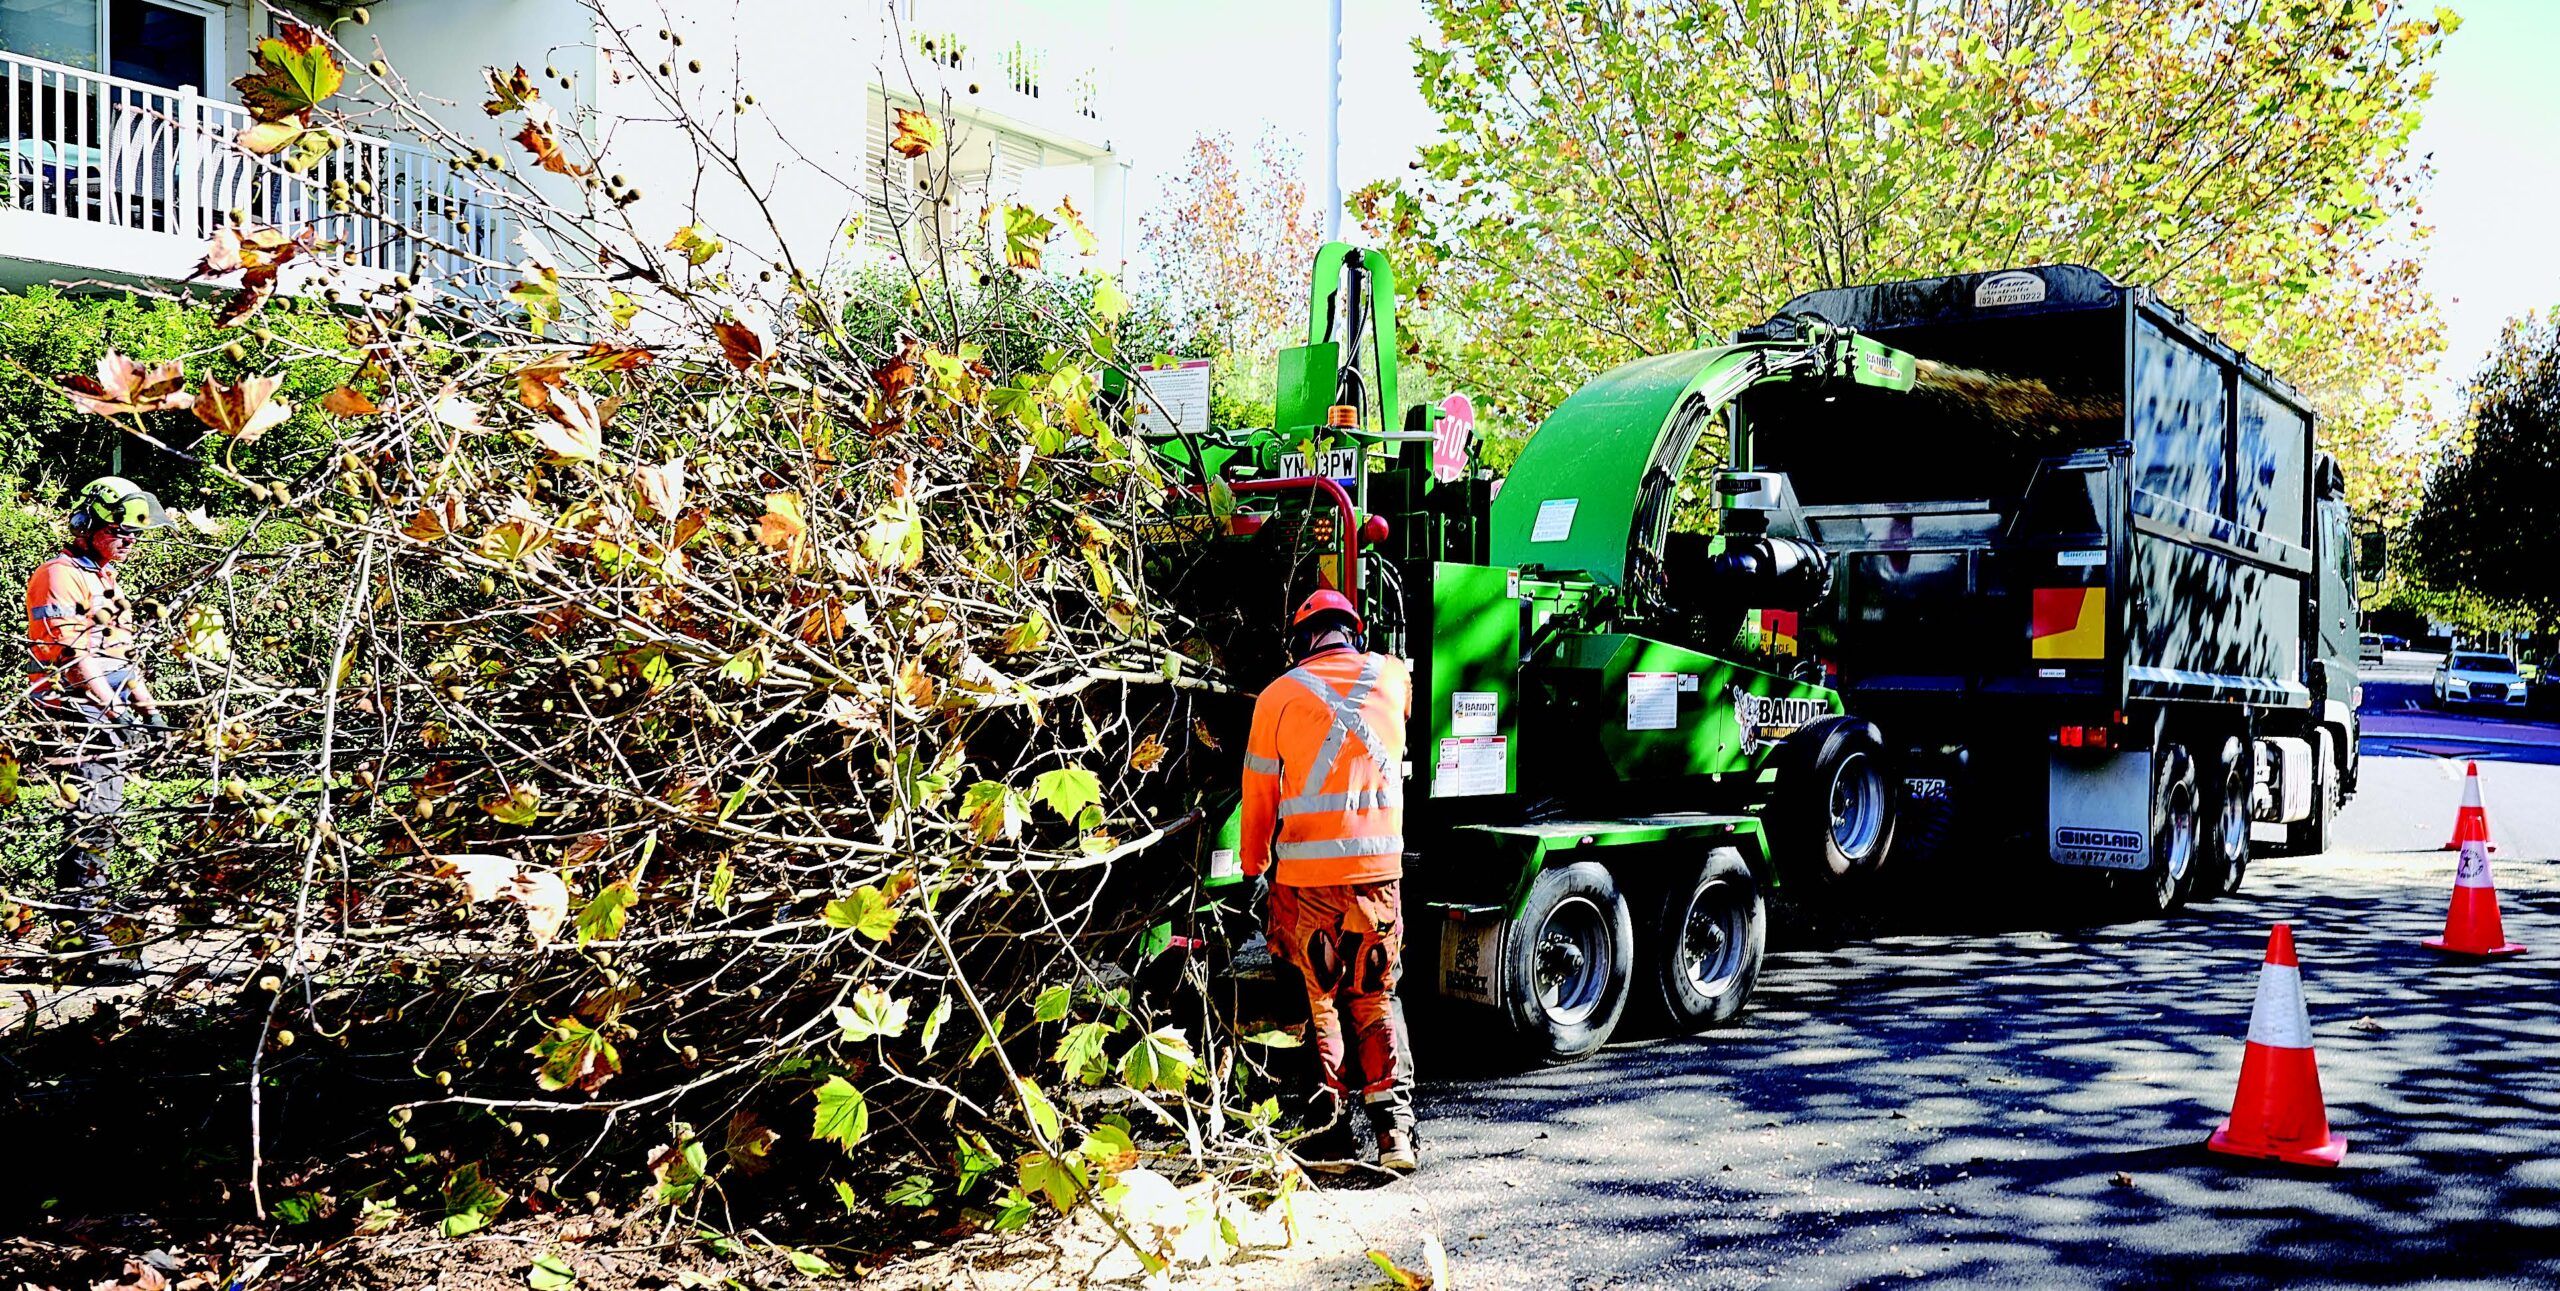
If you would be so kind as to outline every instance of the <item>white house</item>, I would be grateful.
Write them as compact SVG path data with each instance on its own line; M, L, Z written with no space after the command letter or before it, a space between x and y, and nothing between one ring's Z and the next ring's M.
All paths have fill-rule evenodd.
M526 66L567 124L607 149L608 169L644 192L633 217L677 226L691 208L740 251L772 255L776 228L797 255L845 259L901 253L879 199L912 191L916 167L885 148L895 108L916 105L953 124L946 230L957 234L991 202L1073 200L1103 244L1095 258L1117 268L1126 237L1122 160L1114 151L1106 97L1119 0L858 0L828 5L759 0L572 0L373 0L364 18L329 29L361 63L379 49L414 97L438 103L438 120L527 173L528 158L482 110L484 66ZM87 277L126 281L184 276L216 226L231 215L292 227L310 224L366 268L461 277L473 255L513 261L512 232L476 193L471 179L385 119L304 176L241 153L228 139L249 122L231 87L281 11L318 24L353 15L358 5L290 0L0 0L0 288ZM668 87L696 117L730 130L755 196L733 182L703 183L699 154L669 121ZM356 208L432 213L447 250L410 242ZM330 195L341 183L368 196L341 206ZM845 225L865 205L868 217L850 240Z

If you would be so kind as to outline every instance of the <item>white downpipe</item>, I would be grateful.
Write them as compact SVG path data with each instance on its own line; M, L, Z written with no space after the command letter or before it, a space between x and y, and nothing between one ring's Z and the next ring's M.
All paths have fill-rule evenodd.
M1324 228L1326 241L1340 240L1343 197L1340 185L1342 0L1328 0L1328 35L1325 49L1327 98L1326 133L1324 152Z

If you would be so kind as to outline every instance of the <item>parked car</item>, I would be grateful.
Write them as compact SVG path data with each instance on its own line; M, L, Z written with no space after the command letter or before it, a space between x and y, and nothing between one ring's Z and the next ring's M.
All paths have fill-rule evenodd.
M2364 665L2380 666L2384 661L2384 640L2380 635L2373 633L2364 633L2360 635L2359 652L2359 664Z
M2433 675L2433 696L2439 707L2461 704L2523 708L2526 703L2527 684L2514 661L2500 654L2458 652L2449 654Z
M2383 634L2381 638L2382 648L2387 651L2406 651L2410 644L2406 638L2395 634Z

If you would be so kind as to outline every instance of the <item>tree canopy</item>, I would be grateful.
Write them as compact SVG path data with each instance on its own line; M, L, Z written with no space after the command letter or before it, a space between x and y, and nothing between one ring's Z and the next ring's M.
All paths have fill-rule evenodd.
M2560 614L2560 525L2554 499L2560 499L2560 312L2512 319L2471 388L2469 438L2432 473L2409 533L2409 562L2429 586L2523 607L2548 621Z
M1430 0L1441 39L1417 44L1420 85L1443 130L1405 179L1366 187L1352 201L1372 233L1385 238L1435 318L1416 331L1426 366L1484 395L1494 422L1524 430L1591 375L1638 356L1714 344L1802 290L2064 260L2153 286L2305 389L2325 415L2324 441L2348 463L2355 500L2372 505L2415 474L2385 443L2437 346L2437 323L2412 261L2422 168L2408 148L2433 79L2428 66L2457 17L2364 0L2008 0L1715 0Z

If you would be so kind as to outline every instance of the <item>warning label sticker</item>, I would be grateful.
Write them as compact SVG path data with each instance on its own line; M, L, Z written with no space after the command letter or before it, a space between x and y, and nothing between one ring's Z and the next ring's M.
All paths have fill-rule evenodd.
M1439 743L1438 757L1431 787L1431 797L1496 795L1507 791L1507 740L1504 736L1444 738Z

